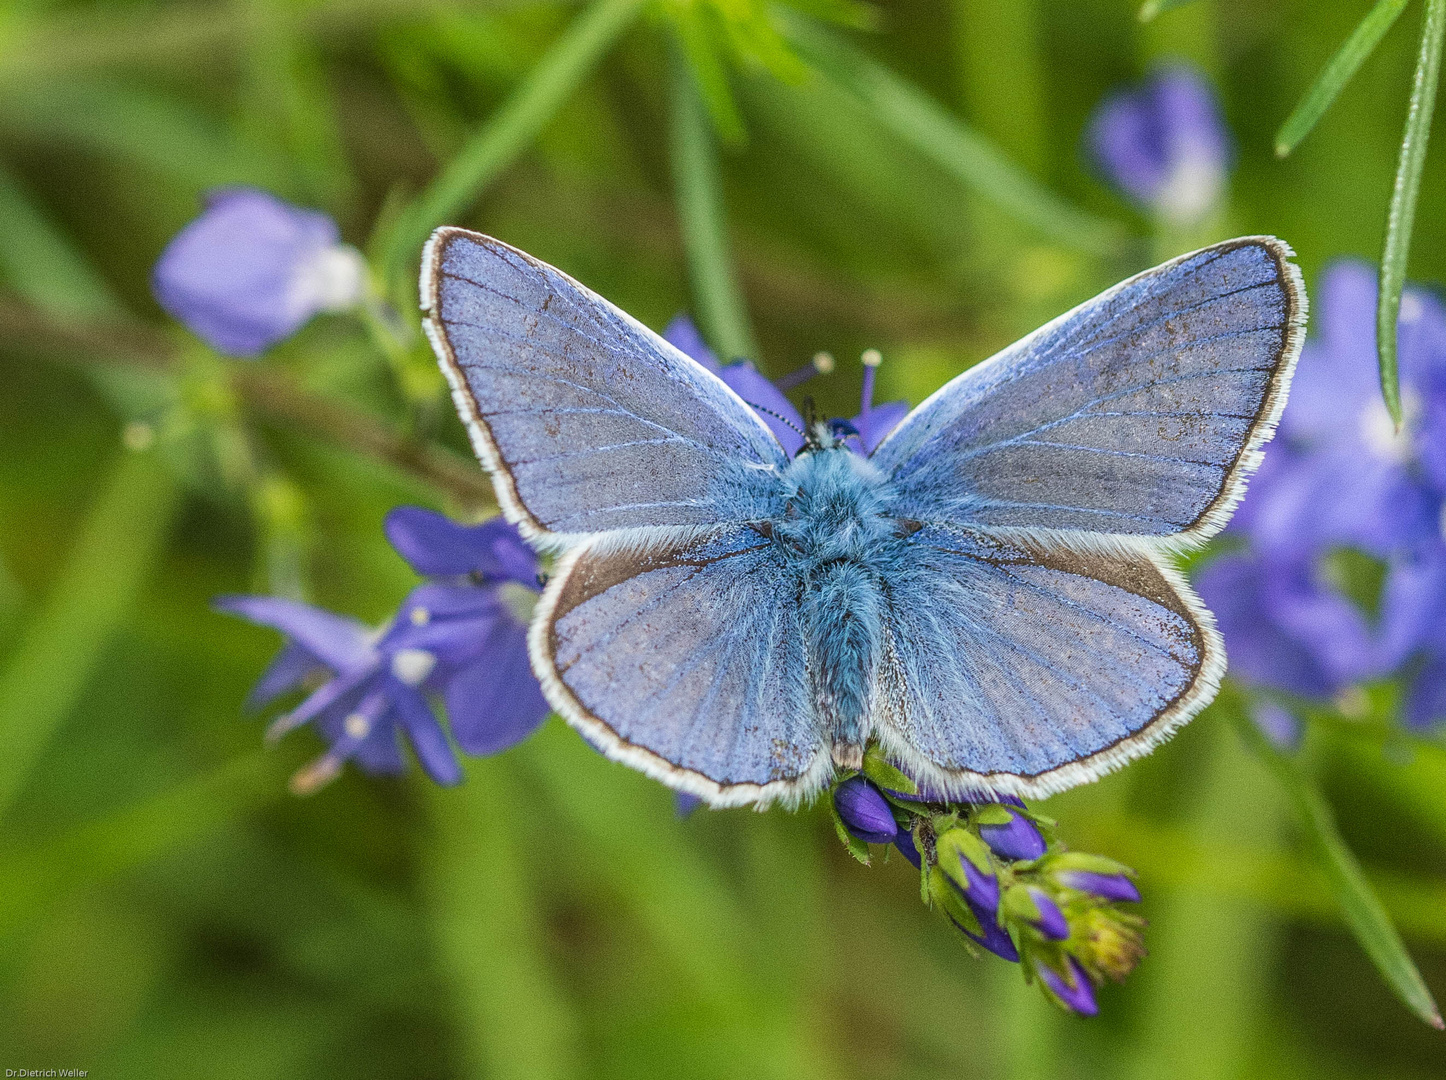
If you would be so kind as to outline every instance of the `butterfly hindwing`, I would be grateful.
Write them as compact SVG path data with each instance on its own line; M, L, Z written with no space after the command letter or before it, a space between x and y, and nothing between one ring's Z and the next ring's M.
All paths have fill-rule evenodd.
M504 511L527 535L562 544L611 529L709 525L764 516L758 504L787 456L760 419L716 377L617 308L557 270L497 240L459 229L438 229L424 251L421 290L426 328L479 456L492 473Z
M887 590L886 643L878 677L875 733L914 773L944 791L999 790L1036 798L1079 783L1147 751L1194 715L1213 695L1225 666L1223 648L1210 618L1185 581L1150 554L1122 547L1114 552L1079 553L1005 541L986 532L926 526L911 539L909 559Z
M825 782L829 753L812 718L796 588L782 587L787 578L778 547L753 528L735 525L644 547L603 543L579 548L564 557L539 606L530 641L533 663L554 706L602 752L717 805L796 799Z
M1222 528L1278 418L1304 332L1305 295L1287 245L1268 236L1221 243L1144 272L1075 309L946 385L911 414L875 452L874 461L898 486L905 512L922 519L983 526L1199 540Z

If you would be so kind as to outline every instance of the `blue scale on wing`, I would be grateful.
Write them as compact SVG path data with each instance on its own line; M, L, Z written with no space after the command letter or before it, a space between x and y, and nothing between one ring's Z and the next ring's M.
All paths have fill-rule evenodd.
M890 585L887 624L890 638L882 681L886 696L880 719L918 753L942 769L1033 777L1105 751L1141 731L1195 686L1212 645L1198 626L1187 601L1146 555L1084 555L1013 546L981 533L928 526L912 538L910 569Z
M1267 435L1287 372L1281 363L1301 319L1300 297L1282 245L1275 241L1245 240L1219 246L1141 274L959 377L918 409L876 452L875 463L891 473L901 492L904 511L920 518L985 525L1164 536L1220 524L1208 518L1230 495L1252 441Z
M786 576L779 549L749 527L721 530L702 538L644 552L584 553L568 570L554 610L550 644L556 675L576 703L625 743L722 785L767 783L798 778L817 762L823 741L811 718L802 636L797 625L797 595L780 586Z
M710 524L756 518L776 492L778 471L787 458L767 428L721 381L617 309L565 275L495 240L446 230L433 242L432 301L439 349L484 457L493 454L504 471L502 490L516 492L510 511L538 532L585 534L624 528Z

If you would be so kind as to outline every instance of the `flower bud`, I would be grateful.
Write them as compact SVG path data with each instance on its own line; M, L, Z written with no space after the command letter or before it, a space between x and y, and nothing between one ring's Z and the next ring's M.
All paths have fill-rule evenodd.
M1105 900L1129 902L1139 902L1141 898L1137 888L1130 878L1123 874L1108 874L1082 870L1067 870L1058 875L1059 882L1068 887L1092 894Z
M834 804L841 820L852 835L868 843L889 843L895 841L899 833L890 804L873 784L861 776L854 776L837 786L834 793Z
M909 862L917 869L922 869L922 859L915 843L912 831L901 827L894 839L894 844Z
M982 935L975 934L951 918L957 928L974 942L994 954L1010 962L1020 962L1020 956L1014 943L1007 931L1000 926L996 919L974 908L982 929Z
M982 824L979 829L980 836L999 857L1014 860L1032 860L1044 854L1047 848L1044 838L1031 820L1011 809L1002 807L1003 812L1009 815L1008 824Z
M1039 913L1039 917L1031 921L1045 938L1060 941L1068 939L1070 935L1070 927L1067 919L1059 907L1048 893L1036 887L1030 886L1027 891Z
M1094 1016L1099 1012L1092 985L1081 966L1071 957L1066 957L1067 976L1062 976L1044 964L1037 964L1034 971L1060 1004L1073 1013L1084 1016Z

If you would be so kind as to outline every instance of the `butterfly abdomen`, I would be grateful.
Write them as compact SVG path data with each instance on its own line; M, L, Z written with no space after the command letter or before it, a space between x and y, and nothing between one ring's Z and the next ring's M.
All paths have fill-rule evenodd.
M820 565L805 583L802 615L808 642L809 669L815 708L839 764L857 768L868 733L864 725L880 627L880 589L871 568L853 561L837 560Z

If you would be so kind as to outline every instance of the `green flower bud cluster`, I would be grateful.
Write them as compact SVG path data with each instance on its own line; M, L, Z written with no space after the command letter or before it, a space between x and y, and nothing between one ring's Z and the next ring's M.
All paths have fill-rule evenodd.
M841 776L829 801L840 838L856 858L868 864L871 844L892 844L920 871L922 899L961 931L972 954L978 955L976 946L1021 966L1027 982L1037 981L1049 998L1072 1013L1092 1016L1097 1010L1094 988L1106 980L1122 981L1145 954L1142 937L1145 920L1120 905L1140 901L1130 868L1105 857L1070 851L1059 841L1054 821L1033 811L1013 797L984 794L976 801L952 799L924 788L889 762L875 745L866 754L860 771Z

